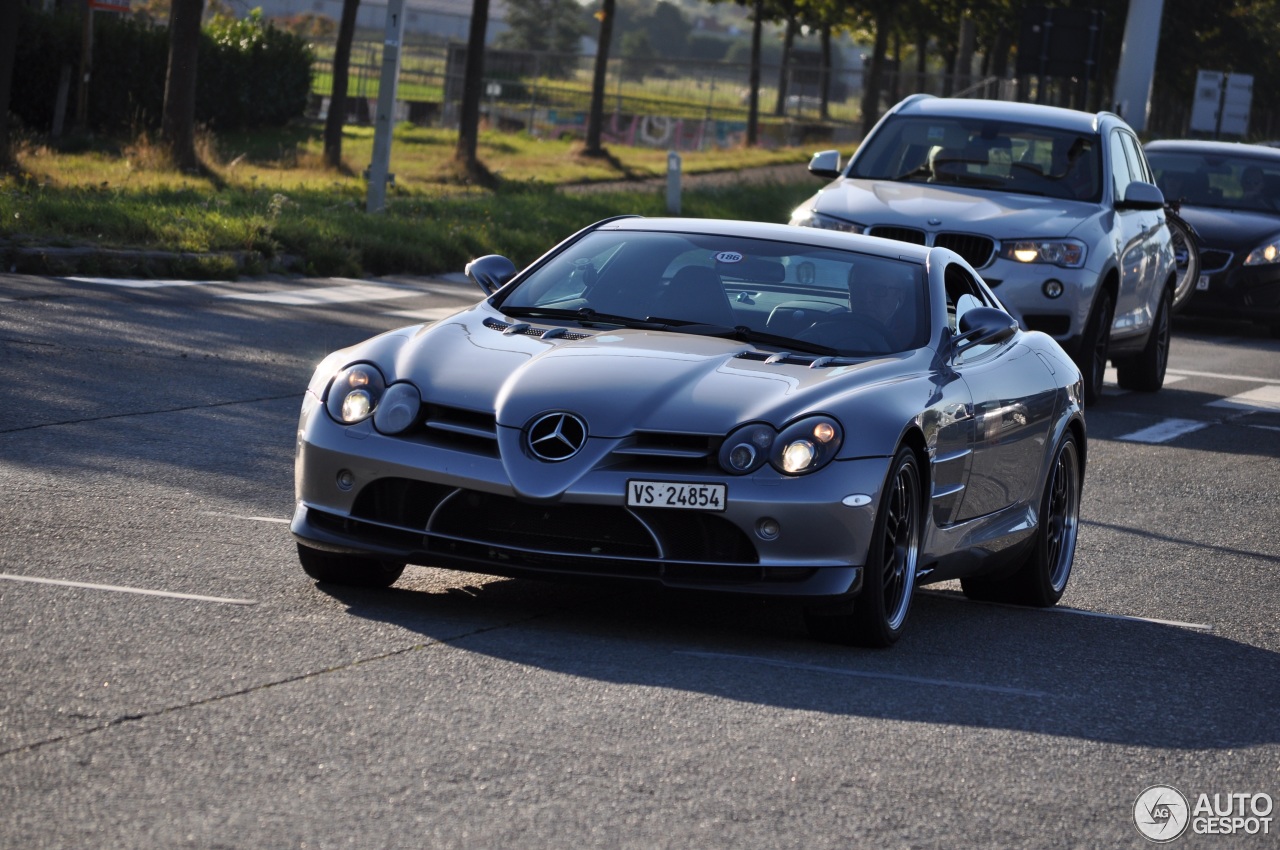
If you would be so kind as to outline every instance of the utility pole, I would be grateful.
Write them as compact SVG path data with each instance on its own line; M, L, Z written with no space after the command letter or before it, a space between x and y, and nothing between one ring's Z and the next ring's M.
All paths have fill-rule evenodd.
M1144 132L1150 107L1150 101L1164 0L1130 0L1115 84L1115 109L1136 132Z
M401 45L404 29L404 19L403 10L406 0L389 0L388 5L380 82L376 108L374 145L371 164L368 171L367 212L374 213L384 211L387 183L395 178L388 172L394 122L394 112L399 74Z

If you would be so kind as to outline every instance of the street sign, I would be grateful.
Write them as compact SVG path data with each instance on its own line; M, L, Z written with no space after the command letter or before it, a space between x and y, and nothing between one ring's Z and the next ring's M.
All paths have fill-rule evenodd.
M1243 136L1247 134L1251 107L1253 76L1243 74L1227 74L1222 72L1202 70L1198 72L1190 122L1190 131L1212 134L1215 138L1221 135Z

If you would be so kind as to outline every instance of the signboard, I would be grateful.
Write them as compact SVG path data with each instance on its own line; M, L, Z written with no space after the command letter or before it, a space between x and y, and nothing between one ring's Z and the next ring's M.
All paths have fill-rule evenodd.
M1222 72L1202 70L1198 72L1190 123L1190 131L1219 135L1245 136L1247 132L1251 107L1253 76L1243 74L1226 74Z

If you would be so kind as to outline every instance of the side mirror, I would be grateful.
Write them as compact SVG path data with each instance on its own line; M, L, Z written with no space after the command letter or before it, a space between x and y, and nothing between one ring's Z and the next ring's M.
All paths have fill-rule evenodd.
M1017 321L1006 312L992 307L977 307L964 312L960 317L958 327L959 333L955 341L956 350L959 351L979 345L996 344L1009 339L1015 335L1018 329Z
M464 269L465 274L473 280L487 296L491 295L514 277L517 271L512 261L502 255L492 254L480 257L468 263Z
M826 150L814 154L807 168L812 175L823 178L832 179L839 177L841 172L841 158L838 150Z
M1133 181L1125 188L1122 199L1116 205L1117 209L1157 210L1164 207L1165 201L1163 194L1158 187L1153 184L1140 181Z

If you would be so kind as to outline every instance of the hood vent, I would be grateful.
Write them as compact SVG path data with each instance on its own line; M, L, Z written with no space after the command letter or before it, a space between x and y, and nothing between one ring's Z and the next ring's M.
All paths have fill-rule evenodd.
M821 368L830 366L836 363L837 358L825 355L809 354L798 354L790 352L771 353L752 350L738 353L735 358L770 364L782 363L788 365L799 365L811 368ZM849 362L845 360L841 362Z
M531 336L541 339L555 339L578 340L589 338L592 334L568 330L562 327L540 327L523 322L509 323L490 318L485 318L484 325L489 328L506 334Z

